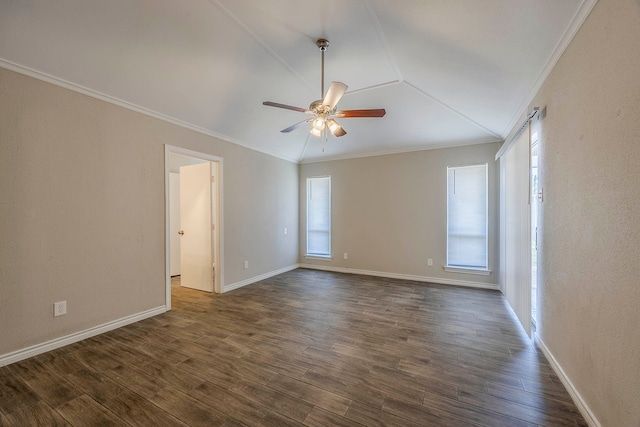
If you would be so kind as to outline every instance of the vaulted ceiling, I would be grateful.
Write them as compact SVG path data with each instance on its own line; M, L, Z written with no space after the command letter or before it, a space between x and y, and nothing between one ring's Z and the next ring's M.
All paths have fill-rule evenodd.
M588 14L595 0L393 0L180 0L0 0L0 65L139 110L257 150L296 162L502 141L520 119L537 88ZM325 55L326 81L346 82L349 89L338 105L339 109L386 108L385 118L340 119L348 135L324 140L310 135L306 126L285 135L279 131L307 117L303 113L264 106L266 100L307 108L311 102L320 98L321 57L315 41L322 36L331 42Z

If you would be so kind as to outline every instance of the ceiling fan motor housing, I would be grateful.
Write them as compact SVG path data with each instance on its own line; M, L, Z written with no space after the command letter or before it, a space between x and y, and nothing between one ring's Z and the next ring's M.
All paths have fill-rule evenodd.
M331 114L333 111L330 110L330 106L326 105L323 105L323 100L316 100L310 104L309 110L316 114ZM335 111L335 107L333 110Z

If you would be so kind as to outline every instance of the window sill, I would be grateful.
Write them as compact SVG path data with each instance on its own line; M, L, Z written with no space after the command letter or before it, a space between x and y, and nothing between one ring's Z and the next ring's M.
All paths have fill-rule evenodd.
M448 272L460 273L469 274L482 275L487 276L491 274L491 270L484 269L480 269L468 268L459 267L443 266L444 270Z
M326 261L331 261L333 257L329 256L313 255L305 255L304 257L307 259L317 260Z

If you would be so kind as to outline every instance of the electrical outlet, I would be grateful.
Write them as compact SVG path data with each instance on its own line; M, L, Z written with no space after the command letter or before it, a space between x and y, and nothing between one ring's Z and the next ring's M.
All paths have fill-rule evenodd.
M59 302L55 302L54 305L54 317L63 316L61 315L66 315L67 311L66 301L61 301Z
M244 269L248 269L249 268L249 264L248 261L244 261Z
M348 260L348 253L343 253L343 258L344 260Z
M433 266L433 259L427 259L427 266L431 266L429 267Z
M283 231L283 234L286 235L288 234L288 231L286 227L285 227Z

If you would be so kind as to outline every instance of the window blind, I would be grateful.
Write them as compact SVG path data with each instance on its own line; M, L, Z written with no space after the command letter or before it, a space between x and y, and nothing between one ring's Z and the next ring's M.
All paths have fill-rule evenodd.
M307 255L327 257L331 256L331 177L313 177L307 178Z
M447 267L488 270L487 182L487 164L447 168Z
M500 169L504 171L504 177L501 181L501 200L504 200L504 215L501 219L501 244L500 248L502 261L500 283L507 300L529 337L531 332L531 243L530 213L529 198L529 175L530 171L529 158L529 129L525 130L503 154L500 158Z

